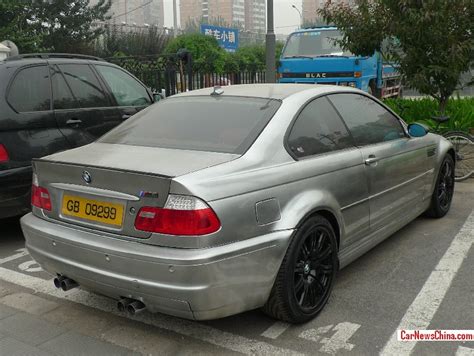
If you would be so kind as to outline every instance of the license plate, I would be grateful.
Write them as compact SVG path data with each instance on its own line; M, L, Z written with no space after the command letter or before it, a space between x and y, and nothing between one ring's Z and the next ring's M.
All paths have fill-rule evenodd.
M88 199L80 197L68 195L64 195L62 203L62 214L79 218L86 220L98 222L109 225L120 226L122 225L124 205Z

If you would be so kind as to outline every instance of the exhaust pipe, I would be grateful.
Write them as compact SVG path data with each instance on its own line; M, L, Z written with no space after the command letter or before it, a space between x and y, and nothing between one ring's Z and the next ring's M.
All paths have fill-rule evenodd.
M65 277L60 283L61 288L63 291L67 291L74 288L79 286L79 284L73 280L69 278Z
M128 298L122 298L118 301L117 306L117 307L120 312L124 312L126 311L129 304L133 302L133 300Z
M54 281L54 286L59 289L60 287L61 289L61 283L65 278L64 276L58 275L55 279L54 277L53 283Z
M136 300L132 302L127 306L127 310L130 315L135 315L144 311L146 308L145 304L143 302Z

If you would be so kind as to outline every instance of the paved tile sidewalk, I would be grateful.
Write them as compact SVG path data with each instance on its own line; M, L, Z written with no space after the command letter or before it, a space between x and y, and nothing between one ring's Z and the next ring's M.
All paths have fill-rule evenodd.
M69 329L63 326L59 326L41 317L42 314L47 313L59 307L57 303L48 300L32 294L24 293L12 293L0 298L0 356L35 356L62 355L66 356L93 355L107 356L136 355L141 355L126 348L85 335Z

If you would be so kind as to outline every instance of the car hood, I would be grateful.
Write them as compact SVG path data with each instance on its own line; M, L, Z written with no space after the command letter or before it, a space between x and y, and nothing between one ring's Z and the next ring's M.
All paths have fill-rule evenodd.
M102 167L112 169L147 173L170 177L174 177L179 176L230 161L240 157L238 154L173 149L163 148L100 143L93 143L88 145L47 156L42 158L43 160L93 167Z

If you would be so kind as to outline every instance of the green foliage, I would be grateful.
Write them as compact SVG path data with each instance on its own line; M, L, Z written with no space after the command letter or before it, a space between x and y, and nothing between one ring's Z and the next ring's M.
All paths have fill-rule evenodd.
M474 64L474 20L474 0L423 0L358 0L357 7L328 3L318 12L326 21L335 23L344 35L339 42L343 47L358 55L371 55L376 51L381 51L399 64L406 84L424 94L432 96L438 101L440 111L444 112L448 99L459 84L461 74L469 70ZM385 39L394 39L388 43Z
M217 41L214 37L197 33L187 34L181 35L170 41L165 48L165 53L170 54L177 53L178 49L185 48L192 54L193 62L193 70L205 73L210 73L214 72L219 73L223 73L226 58L226 54L224 50L220 48Z
M385 99L384 102L402 117L407 123L418 122L425 123L432 127L436 127L436 122L431 119L432 116L439 116L438 106L435 100L428 98L420 99ZM459 130L469 132L470 128L474 128L474 98L458 98L450 100L446 107L445 115L449 116L451 120L439 126L442 130Z
M31 17L34 22L33 24L42 35L42 46L47 50L55 52L86 52L91 46L93 41L101 35L104 31L102 27L95 27L91 25L97 21L104 21L110 18L106 14L111 5L111 0L100 0L93 6L90 5L90 0L57 0L53 1L39 1L33 3Z
M170 35L166 34L161 30L155 27L143 28L136 30L122 30L122 27L114 25L110 25L105 28L104 34L96 41L95 46L94 54L101 57L124 56L157 55L161 54L170 39Z
M41 48L41 41L42 37L31 25L28 21L31 17L31 4L27 2L23 2L15 0L2 0L0 3L0 41L7 40L13 41L18 47L20 52L34 52Z

